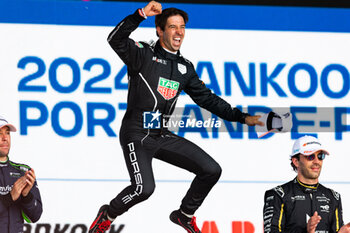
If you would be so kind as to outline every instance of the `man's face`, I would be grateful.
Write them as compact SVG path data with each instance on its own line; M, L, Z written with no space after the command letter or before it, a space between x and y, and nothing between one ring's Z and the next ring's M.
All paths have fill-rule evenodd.
M185 23L183 17L180 15L169 16L163 32L160 28L161 27L157 27L157 32L159 36L161 46L165 48L170 51L175 52L179 50L183 41L185 34Z
M300 158L298 162L297 161L298 172L298 176L302 182L305 182L310 184L313 183L317 183L322 168L323 160L319 160L317 155L323 151L319 151L315 152L314 160L309 160L307 156L300 154Z
M10 149L11 143L10 131L9 127L5 126L1 128L0 129L0 161L6 161L7 159L8 154Z

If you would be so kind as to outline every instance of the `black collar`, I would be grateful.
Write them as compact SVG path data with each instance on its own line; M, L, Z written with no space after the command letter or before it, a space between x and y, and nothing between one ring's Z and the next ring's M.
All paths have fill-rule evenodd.
M306 184L302 183L297 177L294 179L294 183L296 183L301 190L306 193L311 193L316 192L319 186L319 183L313 184L314 185Z

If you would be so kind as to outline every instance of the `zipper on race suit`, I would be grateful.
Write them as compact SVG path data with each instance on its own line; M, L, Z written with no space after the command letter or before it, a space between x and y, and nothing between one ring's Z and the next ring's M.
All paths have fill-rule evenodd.
M171 67L169 80L172 81L173 73L173 65L174 63L173 62L175 61L171 60L170 59L170 63ZM164 119L164 115L166 114L166 109L168 105L169 100L164 100L166 101L165 104L164 108L163 109L163 114L162 119L164 122L165 117ZM162 137L165 135L164 130L163 124L161 124L161 130L160 135L161 133Z
M311 206L311 216L313 216L314 212L313 200L313 196L311 192L310 194Z

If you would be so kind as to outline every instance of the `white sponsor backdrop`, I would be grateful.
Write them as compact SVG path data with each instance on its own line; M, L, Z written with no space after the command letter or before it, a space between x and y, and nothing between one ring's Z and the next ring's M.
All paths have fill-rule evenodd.
M119 103L125 103L127 91L114 89L114 78L124 65L106 42L106 38L112 27L11 24L0 24L0 41L1 93L0 112L19 128L20 124L20 101L33 101L42 103L48 111L47 122L37 127L29 127L26 135L12 133L12 147L10 156L13 161L26 163L35 168L45 210L39 223L63 224L90 224L102 204L107 203L128 184L128 176L119 142L119 129L124 110L119 110ZM233 105L282 107L297 106L336 107L349 107L349 95L336 99L327 97L321 89L320 76L323 69L330 64L340 64L349 69L350 50L348 45L350 34L340 33L250 31L187 29L182 54L196 65L203 61L212 63L223 98ZM186 133L185 137L200 145L220 163L223 169L222 177L197 213L199 227L206 221L215 221L220 233L232 232L231 221L248 221L254 224L255 232L262 232L262 217L263 197L265 190L292 179L295 175L290 166L289 157L292 145L291 133L277 134L266 140L249 139L247 133L243 133L243 139L231 139L226 132L221 132L218 138L202 138L199 133ZM179 205L194 175L154 159L154 171L157 182L156 191L149 200L136 206L116 220L115 225L126 224L122 232L146 232L159 233L184 231L168 221L168 214ZM350 220L349 162L347 144L350 139L349 133L343 133L343 140L336 140L334 132L317 133L331 154L325 161L320 181L342 194L345 222ZM80 132L73 137L62 137L55 132L51 124L52 109L63 100L77 104L82 112L83 122ZM79 87L71 93L58 93L49 82L49 70L56 58L71 58L78 64L81 79ZM291 93L287 80L289 70L297 63L307 63L317 71L317 92L309 98L298 98ZM88 137L87 102L110 104L116 109L116 118L110 125L117 137L109 137L102 127L96 127L95 135ZM249 73L249 63L254 63L256 70L256 95L247 97L243 95L236 81L232 77L231 96L225 96L224 62L236 62L244 78L248 83ZM104 59L111 67L111 73L107 79L97 82L94 87L111 87L111 93L98 94L84 93L83 88L87 81L102 72L102 67L97 65L90 70L83 69L85 63L92 58ZM27 86L46 86L46 92L18 91L19 82L26 76L38 72L38 63L30 62L23 69L18 68L19 60L29 56L38 57L45 65L45 72L37 78L27 82ZM270 85L267 96L262 96L260 84L260 66L266 62L268 76L281 62L286 65L274 80L288 96L281 98ZM72 71L66 64L57 68L57 79L61 86L66 87L72 83ZM74 113L64 108L59 114L60 127L64 129L72 129L75 124ZM343 88L344 83L339 71L329 74L328 86L337 93ZM131 35L137 40L156 40L154 28L140 28ZM296 86L302 91L309 90L311 78L303 70L296 77ZM27 117L33 119L40 117L40 110L30 108ZM181 96L178 107L193 103L188 96ZM96 111L96 117L107 117L107 111ZM210 83L208 72L204 72L202 78L206 83Z

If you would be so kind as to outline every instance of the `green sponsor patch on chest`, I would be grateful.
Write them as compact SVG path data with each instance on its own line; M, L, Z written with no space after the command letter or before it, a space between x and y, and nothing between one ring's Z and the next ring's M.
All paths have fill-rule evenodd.
M167 100L171 99L175 97L178 91L179 87L179 82L171 80L170 80L160 77L159 80L157 91Z

